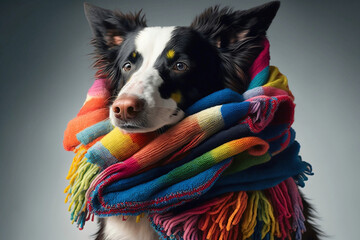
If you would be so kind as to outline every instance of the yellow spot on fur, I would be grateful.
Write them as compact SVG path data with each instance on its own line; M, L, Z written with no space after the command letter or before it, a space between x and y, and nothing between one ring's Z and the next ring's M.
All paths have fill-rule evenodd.
M171 49L167 52L167 56L166 54L167 58L172 59L175 55L175 51L172 49Z
M181 92L179 91L174 92L176 93L172 93L170 97L177 103L180 103L182 96Z
M132 54L132 56L134 59L137 55L138 54L134 51Z

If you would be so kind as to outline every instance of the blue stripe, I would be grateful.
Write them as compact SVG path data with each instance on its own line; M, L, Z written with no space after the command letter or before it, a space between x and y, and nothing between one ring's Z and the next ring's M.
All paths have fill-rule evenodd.
M247 114L250 106L250 102L243 102L239 103L231 103L223 105L222 104L221 111L222 116L224 123L224 127L225 129L236 124L237 123Z
M226 89L221 90L207 96L201 99L191 106L186 110L186 115L191 115L211 107L228 103L240 102L244 101L244 99L242 95L230 89L226 88Z
M105 168L109 166L118 162L118 160L110 153L108 149L106 149L100 141L99 141L91 147L85 155L85 156L88 160L87 161L93 164L95 164L104 169Z

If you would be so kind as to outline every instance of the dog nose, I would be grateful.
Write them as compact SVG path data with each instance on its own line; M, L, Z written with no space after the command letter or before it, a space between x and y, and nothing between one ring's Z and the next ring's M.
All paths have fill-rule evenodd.
M129 95L120 95L115 101L112 105L112 110L114 113L115 117L121 120L127 120L135 118L143 109L145 104L144 105L144 100L141 99L135 96Z

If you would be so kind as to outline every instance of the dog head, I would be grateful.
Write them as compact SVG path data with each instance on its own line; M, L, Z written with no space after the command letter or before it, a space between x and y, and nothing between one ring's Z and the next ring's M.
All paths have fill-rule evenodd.
M114 98L110 107L110 119L114 125L128 132L149 132L180 121L184 116L184 110L196 101L213 92L227 87L241 93L245 91L249 83L247 77L247 70L262 49L261 42L279 7L279 2L272 2L244 11L233 11L227 8L220 9L218 6L207 9L193 21L189 27L147 27L144 18L140 12L136 14L125 14L96 7L86 3L85 12L94 35L93 44L95 48L95 67L99 68L101 73L107 75L113 94Z

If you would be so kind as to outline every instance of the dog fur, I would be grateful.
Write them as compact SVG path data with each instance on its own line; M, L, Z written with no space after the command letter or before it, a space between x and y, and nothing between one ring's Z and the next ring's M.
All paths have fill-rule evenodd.
M92 42L95 48L95 68L99 69L99 74L107 74L113 94L113 102L110 108L110 119L114 125L128 132L147 132L157 130L176 123L182 119L184 115L183 110L199 99L213 92L226 87L241 93L245 91L249 83L247 71L262 49L261 43L281 3L275 1L245 11L234 11L228 8L212 7L206 10L194 20L189 27L147 27L145 19L141 12L125 14L120 12L103 9L89 4L85 4L85 12L94 35ZM130 217L125 221L119 216L99 218L99 230L96 236L96 240L139 240L154 240L159 238L151 227L147 218L142 218L140 223L135 223L134 217ZM304 200L306 223L307 230L302 237L306 240L318 240L321 232L312 224L313 218L313 211L309 204Z

